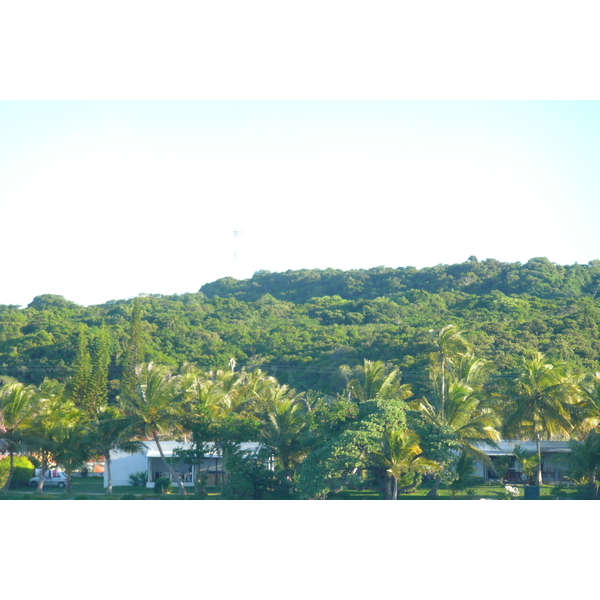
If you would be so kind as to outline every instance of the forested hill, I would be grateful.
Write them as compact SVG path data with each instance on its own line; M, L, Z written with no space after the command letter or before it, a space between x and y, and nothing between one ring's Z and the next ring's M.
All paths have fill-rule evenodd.
M506 294L527 294L541 298L575 298L585 295L595 296L600 289L600 259L585 265L560 266L543 257L530 259L526 264L516 263L505 263L492 259L479 262L474 256L464 263L451 265L441 265L420 269L412 267L398 268L377 267L365 270L289 270L283 273L272 273L268 271L259 271L249 280L239 280L229 277L201 286L200 291L209 297L231 297L248 302L257 300L263 295L268 293L276 298L302 304L312 298L337 295L345 299L371 299L414 290L422 290L432 293L459 291L469 294L482 295L496 290Z
M228 368L230 358L234 358L238 369L259 367L298 389L314 389L333 394L344 388L339 365L358 365L365 359L380 360L402 368L405 380L416 381L425 368L431 343L429 332L454 323L475 346L476 354L493 361L500 373L514 370L524 356L538 350L576 370L600 371L600 260L584 265L558 266L541 257L522 263L503 263L490 259L479 262L473 256L466 263L425 268L377 268L366 270L307 270L278 273L258 272L249 280L222 279L202 287L198 293L167 296L151 295L84 308L60 296L41 295L25 308L0 305L0 376L9 375L27 383L39 383L44 377L63 378L71 374L82 329L93 351L104 322L110 337L111 379L118 380L129 332L133 302L140 303L146 346L145 359L177 368L186 361L208 368Z

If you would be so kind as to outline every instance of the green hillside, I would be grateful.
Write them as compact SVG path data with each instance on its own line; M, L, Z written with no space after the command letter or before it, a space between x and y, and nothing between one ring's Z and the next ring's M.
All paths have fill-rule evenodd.
M537 350L546 353L549 359L566 362L569 367L589 372L600 371L598 329L600 325L600 260L584 265L561 266L539 257L524 263L504 263L491 259L480 262L473 256L466 263L423 268L377 268L362 270L305 270L274 273L259 271L249 280L222 279L203 286L198 293L168 296L154 295L139 297L148 351L146 359L176 367L188 361L204 367L227 367L232 357L239 367L258 367L300 390L313 389L332 394L344 386L338 366L362 364L363 359L380 360L403 369L403 379L417 385L424 374L431 338L428 332L452 323L475 345L477 354L495 363L497 375L513 370L524 356ZM104 322L111 337L110 379L119 379L134 298L83 308L59 296L45 295L36 298L25 308L0 305L0 375L9 375L27 383L39 383L46 377L65 379L75 358L81 323L87 327L88 337L94 343Z

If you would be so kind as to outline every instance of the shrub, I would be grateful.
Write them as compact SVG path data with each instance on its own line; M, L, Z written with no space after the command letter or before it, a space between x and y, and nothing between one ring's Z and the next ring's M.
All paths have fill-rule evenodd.
M136 496L132 493L125 493L127 494L123 494L120 498L122 500L136 500Z
M13 460L13 473L10 488L14 489L20 486L27 486L31 477L34 475L34 467L32 462L27 457L21 456L15 456ZM10 457L6 457L0 461L0 489L4 486L8 478L10 466Z
M255 459L240 452L230 455L227 467L227 481L222 485L221 494L221 499L236 500L251 499L260 500L278 493L282 498L290 494L288 489L280 491L281 486L290 485L286 480L283 485L281 478L277 478L272 471Z
M34 467L34 469L41 468L41 461L37 458L34 456L29 456L28 458L33 465Z
M195 487L195 497L198 499L206 499L207 495L206 486L208 478L207 472L203 471L198 474L198 483Z
M140 471L142 472L137 472L129 474L129 481L131 485L136 486L145 487L147 482L147 471Z
M8 478L9 466L8 457L0 460L0 489L3 488Z
M172 491L172 483L168 477L160 477L155 481L154 488L154 494L170 494Z
M228 500L239 500L252 499L253 495L253 488L252 481L249 474L244 472L237 472L229 475L227 482L223 484L221 492L221 499Z

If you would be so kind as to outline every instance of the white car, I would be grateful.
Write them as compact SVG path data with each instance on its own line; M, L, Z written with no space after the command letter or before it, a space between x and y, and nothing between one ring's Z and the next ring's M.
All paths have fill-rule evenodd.
M64 488L66 486L67 478L66 474L55 469L51 470L47 470L44 480L44 487L49 486L55 486L60 488ZM36 487L38 486L41 474L39 469L36 470L36 475L30 479L29 484L32 487Z

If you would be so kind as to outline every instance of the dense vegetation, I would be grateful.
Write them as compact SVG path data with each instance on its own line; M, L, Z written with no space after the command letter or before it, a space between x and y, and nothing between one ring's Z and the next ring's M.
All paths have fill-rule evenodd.
M421 269L407 268L346 271L306 270L281 273L257 272L251 280L222 279L202 287L198 293L169 296L145 296L137 299L142 307L142 322L148 350L147 359L174 367L190 361L204 368L226 368L233 357L239 368L259 368L300 390L312 389L332 394L344 383L338 372L341 364L358 365L365 359L380 360L402 369L404 379L417 384L423 375L429 344L429 329L438 330L450 323L466 333L482 357L493 362L499 372L513 372L523 357L540 350L552 360L564 362L572 369L600 370L600 297L600 260L587 265L559 266L539 257L523 265L489 260L478 262L473 256L467 263ZM65 379L75 358L80 325L85 325L91 340L97 337L103 322L110 331L110 380L119 380L133 300L111 301L99 306L81 307L58 296L46 295L35 298L27 308L0 305L0 373L37 385L46 377Z
M198 293L173 296L150 295L83 308L57 295L38 296L25 308L0 305L0 436L12 455L24 450L39 458L41 464L58 463L70 474L89 453L108 456L111 448L182 431L197 443L188 460L197 460L206 441L218 442L227 457L231 476L223 491L224 497L262 497L267 489L284 493L296 488L308 497L323 497L343 484L359 486L364 475L389 498L414 489L424 475L434 480L432 494L444 483L457 493L468 483L477 440L495 441L503 434L536 440L557 435L588 440L596 453L594 433L598 418L600 305L600 262L562 267L540 257L523 265L471 258L464 264L421 269L307 270L279 273L257 272L251 280L223 279L202 287ZM236 442L259 439L277 460L277 478L236 452Z

